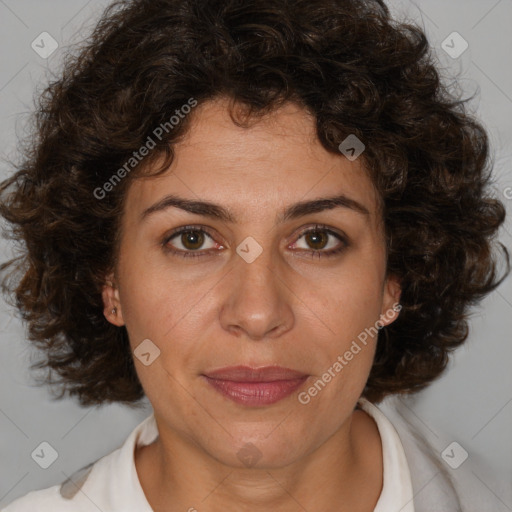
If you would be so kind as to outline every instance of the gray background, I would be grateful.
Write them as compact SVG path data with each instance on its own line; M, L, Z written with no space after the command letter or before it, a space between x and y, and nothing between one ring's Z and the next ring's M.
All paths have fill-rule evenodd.
M70 400L52 401L47 391L33 385L28 368L34 353L25 338L24 326L2 300L0 306L0 507L31 490L43 488L59 483L74 471L117 448L132 430L151 410L149 405L138 411L117 405L85 409ZM501 511L512 510L512 374L511 370L512 284L509 278L474 311L468 343L456 352L447 373L424 392L406 401L411 416L430 433L430 440L440 454L452 440L457 441L478 464L478 470L472 474L479 493L495 502ZM449 77L457 76L466 96L479 92L470 105L490 133L495 159L495 192L505 203L509 212L506 224L500 232L500 239L509 249L512 245L512 120L512 0L432 0L426 1L394 0L388 4L399 17L407 16L424 27L438 57L440 66ZM2 159L15 158L16 134L21 135L35 93L57 68L66 46L79 41L89 32L107 0L0 0L0 126ZM58 459L46 470L39 468L30 455L43 440L48 442L58 451ZM454 31L460 33L470 46L460 57L453 59L442 50L441 43ZM30 46L41 32L49 32L60 46L48 59L41 58ZM9 245L3 240L0 245L2 262L9 253ZM0 178L7 176L13 170L2 160Z

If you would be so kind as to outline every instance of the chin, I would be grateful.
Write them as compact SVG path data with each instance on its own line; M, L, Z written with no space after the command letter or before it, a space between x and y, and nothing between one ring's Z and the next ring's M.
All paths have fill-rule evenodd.
M282 468L292 463L305 454L303 453L297 453L297 447L304 451L304 443L300 442L295 442L289 434L284 433L278 434L270 428L260 435L256 435L234 436L228 445L220 449L219 444L209 447L211 455L220 462L228 466L240 469L259 469L266 470Z

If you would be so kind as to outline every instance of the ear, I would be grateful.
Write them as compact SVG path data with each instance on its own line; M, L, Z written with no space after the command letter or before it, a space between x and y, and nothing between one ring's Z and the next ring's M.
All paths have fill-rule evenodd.
M119 291L115 282L114 272L105 277L105 283L102 289L102 297L104 308L103 312L106 319L111 323L119 327L123 326L124 322L121 305L119 298Z
M395 321L399 314L402 307L399 303L402 289L400 281L395 275L388 275L384 284L383 297L383 303L379 323L383 326L388 325Z

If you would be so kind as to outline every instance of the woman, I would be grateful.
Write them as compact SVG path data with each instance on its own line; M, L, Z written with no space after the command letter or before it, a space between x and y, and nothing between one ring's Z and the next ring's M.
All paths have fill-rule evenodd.
M388 395L412 393L424 388L444 371L450 351L465 342L469 308L500 284L492 239L504 219L504 206L490 195L486 132L442 86L421 29L394 22L381 1L191 0L139 0L114 3L101 19L89 43L42 96L33 148L16 174L2 183L1 213L25 245L21 260L5 263L10 289L29 326L29 336L45 355L39 366L50 369L48 383L88 405L116 402L135 405L145 394L155 412L136 428L120 449L87 466L61 485L27 494L7 507L6 511L130 510L375 511L460 510L462 506L448 475L432 484L427 497L418 495L417 469L430 463L375 404Z

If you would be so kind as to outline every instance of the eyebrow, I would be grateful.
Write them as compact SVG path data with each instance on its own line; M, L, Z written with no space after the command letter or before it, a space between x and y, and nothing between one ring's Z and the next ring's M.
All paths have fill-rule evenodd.
M142 212L140 220L141 222L147 219L151 215L157 212L161 212L173 207L195 214L207 217L229 223L236 223L236 218L229 210L217 204L205 201L193 200L184 198L171 194L166 196ZM370 212L365 206L343 194L334 196L299 202L289 206L278 215L277 223L281 223L311 214L340 207L352 210L363 215L369 216Z

